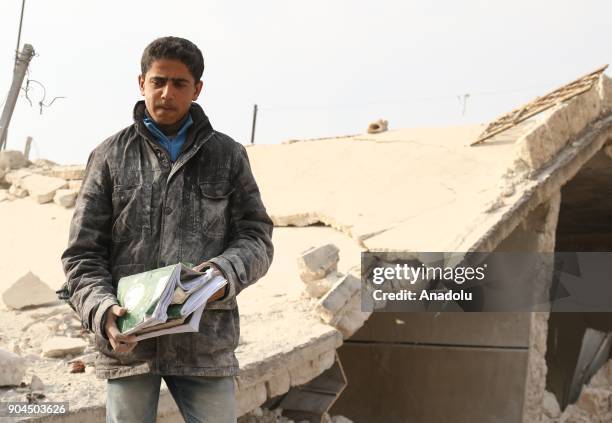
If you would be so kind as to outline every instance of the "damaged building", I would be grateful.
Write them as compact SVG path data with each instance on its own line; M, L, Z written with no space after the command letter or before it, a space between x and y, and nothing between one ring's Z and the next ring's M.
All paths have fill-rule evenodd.
M275 225L276 258L267 276L238 296L242 329L237 355L242 367L237 378L238 413L243 421L277 421L267 410L282 410L285 421L424 422L468 421L539 422L612 421L612 368L609 364L611 319L607 313L506 312L486 313L365 312L361 309L360 252L501 252L612 251L612 178L612 81L599 70L500 118L489 126L388 130L370 134L248 147L249 157L265 203ZM42 308L0 310L2 325L0 348L25 359L21 386L0 387L0 401L19 400L33 392L34 376L43 381L41 390L48 401L70 401L70 414L39 421L104 421L104 383L89 372L70 373L68 367L78 354L51 357L43 355L45 341L56 336L88 340L87 334L68 331L75 319L66 305L52 304ZM50 164L12 169L4 176L7 188L0 209L4 216L18 216L28 198L28 178L59 177ZM67 229L71 210L61 208L57 205L36 205L50 226ZM167 390L163 389L159 406L159 421L174 421L180 416ZM32 247L38 254L53 257L60 254L62 240L52 240L45 245ZM40 275L54 289L62 283L60 263L55 272ZM551 281L545 275L532 280L534 292L548 292ZM27 244L17 239L4 255L9 263ZM3 232L26 230L25 224L0 220ZM33 264L17 271L41 273ZM24 328L36 330L38 337L28 336ZM57 190L79 185L58 183ZM79 353L91 354L91 348L85 346Z

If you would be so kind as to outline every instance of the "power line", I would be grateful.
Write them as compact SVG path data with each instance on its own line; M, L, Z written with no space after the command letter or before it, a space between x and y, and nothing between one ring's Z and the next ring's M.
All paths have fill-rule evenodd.
M264 111L314 110L324 110L350 108L355 108L382 105L396 105L415 104L436 101L450 101L459 98L463 101L463 99L486 96L492 96L513 94L530 91L537 89L549 88L549 85L546 86L540 85L524 88L468 93L457 95L446 95L399 100L388 100L359 103L331 104L305 105L297 105L259 106L259 110Z

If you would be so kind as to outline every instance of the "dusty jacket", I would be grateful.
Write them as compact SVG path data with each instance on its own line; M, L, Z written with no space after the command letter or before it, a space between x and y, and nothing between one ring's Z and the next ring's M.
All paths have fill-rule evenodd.
M234 352L239 340L239 316L235 295L267 273L273 256L272 223L264 208L244 147L227 136L213 130L203 110L195 103L190 110L194 122L178 160L172 164L168 154L143 125L144 103L139 101L134 108L134 123L100 144L91 154L72 220L68 247L61 258L67 278L63 294L80 315L85 328L94 331L99 352L95 371L100 378L112 378L147 373L183 375L224 376L237 374L238 364ZM207 261L217 264L229 280L229 291L225 298L209 304L204 312L198 333L169 335L141 341L131 353L115 353L102 332L104 311L117 302L115 294L118 281L121 277L180 262L198 264Z

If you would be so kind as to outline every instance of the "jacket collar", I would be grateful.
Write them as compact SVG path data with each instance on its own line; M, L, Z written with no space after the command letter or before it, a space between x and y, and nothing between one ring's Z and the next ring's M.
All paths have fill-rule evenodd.
M196 103L192 103L189 112L193 121L193 125L188 129L187 138L181 150L184 151L193 144L198 144L204 140L206 140L213 131L212 125L201 106ZM138 132L151 141L156 141L144 124L143 120L145 116L146 107L145 103L142 99L135 104L133 112L133 118Z

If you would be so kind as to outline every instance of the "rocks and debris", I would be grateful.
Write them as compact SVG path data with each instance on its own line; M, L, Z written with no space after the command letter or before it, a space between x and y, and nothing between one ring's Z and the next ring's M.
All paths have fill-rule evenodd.
M76 201L77 195L77 191L69 189L60 189L56 191L53 201L57 204L65 208L70 208L74 206Z
M323 278L312 281L306 282L305 281L306 287L305 289L309 296L316 299L320 298L328 292L332 287L343 275L337 272L334 272L327 275Z
M237 419L238 423L294 423L294 421L283 416L282 415L283 409L278 408L271 410L264 408L258 407Z
M79 191L81 187L86 167L85 165L59 165L51 161L43 159L37 160L33 163L21 160L22 154L18 152L11 152L0 163L0 187L8 188L7 192L0 191L0 202L29 196L41 205L52 201L65 208L70 208L74 206ZM3 162L6 167L1 167Z
M329 273L337 271L337 264L339 260L339 248L332 244L327 244L319 247L313 247L303 252L301 256L298 259L298 266L300 274L300 278L305 282L308 282L323 278Z
M2 294L2 299L5 305L10 309L21 309L25 307L34 307L57 302L57 296L54 291L37 276L31 272L29 272L19 279Z
M384 132L388 130L388 121L386 120L380 119L376 121L371 123L370 123L367 129L367 133L372 134L380 133Z
M11 185L7 193L16 198L23 198L27 196L28 196L28 191L22 188L20 188L15 185Z
M88 345L87 341L79 338L74 338L58 336L54 336L46 341L42 344L42 353L44 357L63 357L69 355L82 354Z
M297 263L301 279L306 286L305 290L308 295L313 298L318 299L325 295L342 275L336 271L339 259L339 248L333 244L327 244L317 247L312 247L302 253L298 258Z
M32 375L31 383L30 384L30 388L32 392L43 392L45 386L41 379L36 375Z
M84 176L85 170L85 165L68 165L66 166L56 166L50 169L47 173L48 177L49 176L60 178L68 181L71 180L82 180Z
M39 400L46 398L46 395L45 395L41 393L29 393L27 394L26 395L26 399L29 404L33 404L38 403Z
M605 365L603 365L591 379L588 384L583 386L579 397L577 401L566 408L561 415L558 421L562 423L583 423L598 421L612 421L612 362L608 361ZM546 402L548 392L545 396L543 407L547 414L550 407ZM552 402L549 398L548 402ZM553 399L556 400L553 395ZM555 410L553 405L553 411Z
M345 339L351 336L362 326L365 321L370 316L371 312L363 312L361 309L361 283L359 278L349 273L338 280L334 285L315 305L315 310L323 321L337 328L343 335Z
M27 365L25 359L14 353L0 349L0 386L19 386L25 374Z
M35 173L32 170L28 169L23 169L23 168L15 171L9 172L6 173L4 178L6 182L6 183L15 185L17 187L21 186L19 184L22 179Z
M58 164L50 160L46 159L38 159L33 162L33 163L35 167L41 168L44 170L49 170L56 166L58 166Z
M280 408L276 408L271 410L266 408L258 407L237 419L238 423L301 423L305 421L301 421L297 422L282 415L284 409ZM327 413L323 413L321 420L321 423L352 423L351 420L341 415L331 416Z
M548 391L545 391L542 404L542 408L545 415L550 418L555 419L560 417L561 413L559 404L554 394Z
M53 201L56 191L60 189L67 188L67 183L64 179L36 174L32 174L21 179L18 186L19 187L27 190L34 200L41 204Z
M22 152L18 151L10 150L0 152L0 169L6 170L7 169L17 169L21 168L26 167L29 163Z

